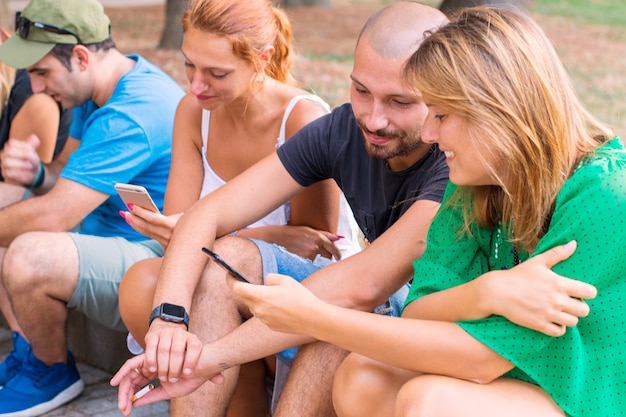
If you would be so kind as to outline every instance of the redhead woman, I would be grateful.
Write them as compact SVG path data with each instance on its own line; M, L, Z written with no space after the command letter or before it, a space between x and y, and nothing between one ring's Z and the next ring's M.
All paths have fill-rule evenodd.
M269 0L193 0L183 18L184 41L182 47L190 90L178 107L174 126L172 164L167 187L163 216L134 206L121 213L132 227L158 240L166 247L174 227L181 215L201 197L211 192L272 152L304 125L328 112L328 106L318 97L296 86L290 72L293 59L291 24L283 11L272 6ZM339 259L359 251L358 230L345 201L334 183L327 181L309 188L259 221L231 234L279 244L292 252L313 260L317 257ZM139 351L143 346L161 259L152 259L138 263L129 270L120 286L120 313L132 336L130 343ZM244 401L233 400L231 409L237 404L248 407L238 415L266 415L265 367L261 362L243 366L240 382L255 374L258 389L246 392Z

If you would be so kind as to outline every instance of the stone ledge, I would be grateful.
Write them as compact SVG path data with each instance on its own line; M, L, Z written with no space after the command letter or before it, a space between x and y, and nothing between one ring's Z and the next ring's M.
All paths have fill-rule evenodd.
M71 311L69 317L67 326L68 338L68 346L77 360L110 373L115 373L127 359L132 356L126 346L126 333L115 331L107 328L87 318L81 313L75 311ZM8 328L5 319L0 314L0 326L4 328Z

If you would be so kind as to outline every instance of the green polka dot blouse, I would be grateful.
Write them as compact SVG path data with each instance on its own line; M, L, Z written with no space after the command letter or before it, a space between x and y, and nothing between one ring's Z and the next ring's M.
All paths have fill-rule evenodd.
M626 416L626 153L618 137L614 138L583 161L558 194L554 213L547 232L531 256L575 239L579 245L573 256L555 266L553 270L561 275L593 284L598 289L598 297L588 301L591 311L589 316L580 320L577 326L568 328L564 336L552 337L517 325L500 316L457 323L468 333L497 352L516 366L504 376L522 380L541 386L569 416ZM407 303L427 294L462 284L490 270L513 267L516 255L523 262L530 254L514 253L512 245L503 238L499 230L476 230L472 237L458 235L462 220L459 212L446 203L456 187L450 183L440 210L428 233L427 248L422 259L414 262L415 275Z

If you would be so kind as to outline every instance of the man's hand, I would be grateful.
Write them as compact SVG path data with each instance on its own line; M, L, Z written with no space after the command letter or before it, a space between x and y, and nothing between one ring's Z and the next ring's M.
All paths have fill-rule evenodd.
M2 173L5 181L9 183L26 187L32 184L38 176L40 167L40 159L36 149L40 146L40 141L36 135L30 134L25 140L21 140L12 138L6 142L0 156L0 161Z
M184 325L178 324L168 323L160 319L155 319L145 337L146 346L145 351L145 366L151 374L155 372L161 382L168 381L174 383L178 381L183 375L183 368L188 375L197 365L202 350L203 344L197 336L185 330Z
M576 241L564 245L555 247L520 264L509 270L492 271L478 279L485 280L485 298L489 304L489 309L495 314L501 315L519 325L536 330L551 336L560 336L564 334L567 326L576 326L580 317L586 317L589 313L589 307L584 300L596 298L597 292L595 287L586 283L558 275L550 269L560 262L569 258L576 250Z
M322 308L324 303L305 287L289 276L274 274L269 274L266 279L266 285L246 284L228 276L228 283L234 293L244 301L253 314L272 330L295 334L307 334L307 321L314 317L318 307Z

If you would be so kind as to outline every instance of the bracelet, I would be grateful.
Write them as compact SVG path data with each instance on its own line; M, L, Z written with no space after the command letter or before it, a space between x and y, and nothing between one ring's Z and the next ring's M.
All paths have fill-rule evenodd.
M43 163L40 161L38 174L36 178L31 185L28 186L29 189L32 189L40 187L43 183L45 179L45 171Z

